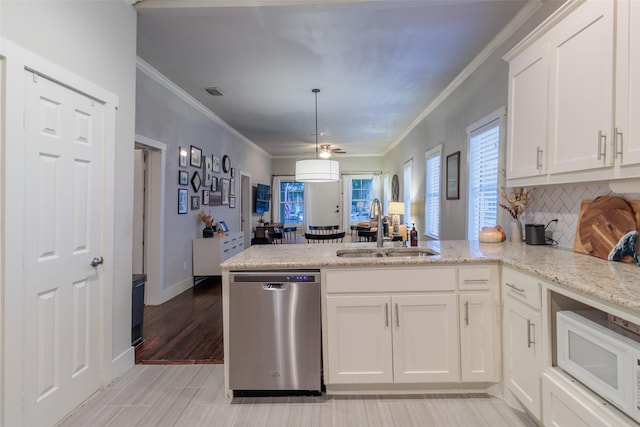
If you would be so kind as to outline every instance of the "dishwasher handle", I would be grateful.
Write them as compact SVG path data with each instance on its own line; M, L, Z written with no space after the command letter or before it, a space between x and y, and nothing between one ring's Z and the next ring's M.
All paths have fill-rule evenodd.
M288 283L263 283L262 285L262 289L266 291L283 291L287 289L288 285Z

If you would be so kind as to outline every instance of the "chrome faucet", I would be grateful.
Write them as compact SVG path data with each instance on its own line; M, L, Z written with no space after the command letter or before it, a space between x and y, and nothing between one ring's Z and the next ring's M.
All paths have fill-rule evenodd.
M384 240L382 208L379 199L375 198L372 202L370 208L370 219L377 219L377 233L376 237L377 247L379 248L383 247Z

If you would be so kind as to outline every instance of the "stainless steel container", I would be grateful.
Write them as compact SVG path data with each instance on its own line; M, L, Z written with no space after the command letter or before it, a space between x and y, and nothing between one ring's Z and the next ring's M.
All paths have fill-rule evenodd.
M525 242L530 245L546 245L545 236L545 225L541 224L525 224Z

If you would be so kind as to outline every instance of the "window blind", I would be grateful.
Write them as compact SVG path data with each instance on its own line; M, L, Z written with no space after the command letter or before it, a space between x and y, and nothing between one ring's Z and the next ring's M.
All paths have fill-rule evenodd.
M439 146L426 153L426 175L425 214L425 234L430 237L435 238L439 238L440 198L441 180L441 154L442 146Z
M500 123L497 119L471 132L469 138L469 169L468 234L469 239L477 239L479 233L483 227L494 227L497 223L498 189L499 152L500 128Z

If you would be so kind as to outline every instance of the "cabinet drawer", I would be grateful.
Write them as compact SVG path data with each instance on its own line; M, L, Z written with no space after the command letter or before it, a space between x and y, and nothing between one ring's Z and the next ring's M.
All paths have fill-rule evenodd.
M480 266L476 267L459 267L458 284L460 290L487 290L491 288L492 283L495 283L497 279L497 266Z
M514 270L507 268L503 268L503 280L502 278L504 295L509 295L537 309L541 309L541 298L540 283L535 279L529 276Z
M369 292L399 292L416 291L420 292L439 291L456 291L456 268L435 268L403 269L399 268L383 269L370 268L365 270L328 270L326 273L327 293Z

